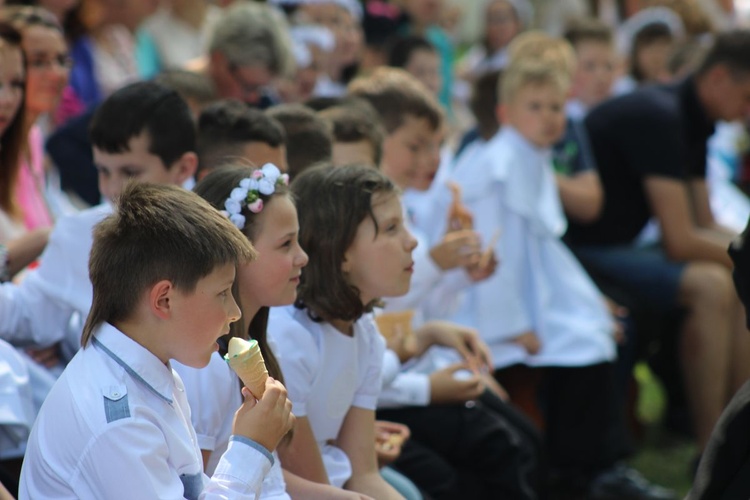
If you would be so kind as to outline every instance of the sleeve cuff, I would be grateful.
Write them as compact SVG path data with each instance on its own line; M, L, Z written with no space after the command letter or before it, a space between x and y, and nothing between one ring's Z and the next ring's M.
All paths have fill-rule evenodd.
M215 437L200 434L196 434L197 436L197 441L198 445L201 450L210 451L214 451L216 446L216 441Z
M429 376L425 374L415 373L405 373L401 372L395 379L391 385L383 390L378 401L380 407L385 408L390 408L402 406L426 406L430 404L431 390Z
M368 410L375 410L377 406L377 395L359 395L354 397L352 404L352 406Z
M256 450L265 456L269 461L272 466L274 462L274 458L270 451L258 443L246 437L237 435L232 435L230 438L230 442L236 442L243 443L248 446Z

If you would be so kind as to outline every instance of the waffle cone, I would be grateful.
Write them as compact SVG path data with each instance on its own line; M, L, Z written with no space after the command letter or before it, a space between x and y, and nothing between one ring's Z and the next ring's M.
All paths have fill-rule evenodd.
M259 346L254 340L250 348L234 356L227 358L228 364L257 399L261 399L264 393L268 374Z

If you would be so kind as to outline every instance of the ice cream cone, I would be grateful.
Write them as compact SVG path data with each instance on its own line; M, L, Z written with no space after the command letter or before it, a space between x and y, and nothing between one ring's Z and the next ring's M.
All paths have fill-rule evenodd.
M256 398L260 399L263 395L268 374L258 343L254 340L246 341L243 339L234 337L229 340L228 352L225 358L231 367Z

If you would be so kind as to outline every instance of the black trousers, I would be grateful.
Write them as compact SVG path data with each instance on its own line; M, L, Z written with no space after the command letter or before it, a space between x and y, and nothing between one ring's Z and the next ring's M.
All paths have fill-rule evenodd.
M618 403L622 396L617 393L612 363L603 363L582 367L545 367L540 389L540 404L545 420L544 445L550 470L565 476L579 477L585 480L615 464L626 451L626 433L624 419Z
M410 427L412 436L403 448L401 456L391 465L409 478L421 489L434 499L482 499L493 498L516 499L537 499L535 484L538 475L537 466L538 447L508 419L479 400L462 405L440 405L382 410L377 411L377 418L402 423ZM502 401L492 400L493 404L504 405ZM515 414L518 419L525 420L522 416ZM533 434L533 427L529 426L529 432Z

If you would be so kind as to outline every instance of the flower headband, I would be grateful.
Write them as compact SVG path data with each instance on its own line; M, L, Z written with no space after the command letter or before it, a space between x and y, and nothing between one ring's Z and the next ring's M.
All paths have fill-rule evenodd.
M227 216L238 229L243 230L247 219L241 213L243 205L247 205L248 210L256 214L261 212L264 205L260 195L271 196L276 190L276 186L285 186L289 184L289 174L282 174L275 165L268 163L261 168L253 171L250 177L241 180L238 187L233 189L224 204L225 210L221 212Z

